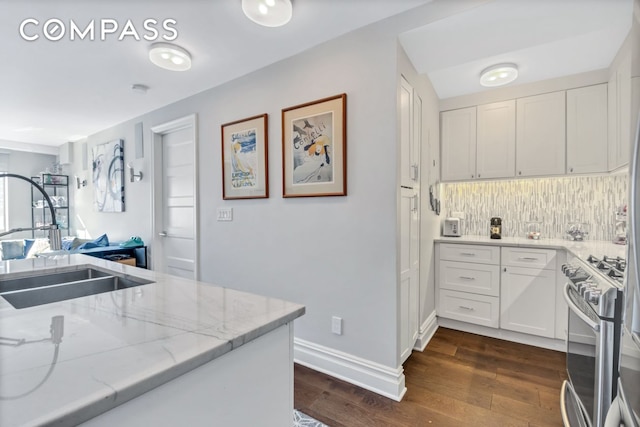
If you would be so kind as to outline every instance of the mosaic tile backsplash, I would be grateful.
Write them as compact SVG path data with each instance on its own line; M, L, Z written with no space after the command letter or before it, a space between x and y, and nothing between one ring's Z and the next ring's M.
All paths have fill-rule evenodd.
M451 216L453 212L462 212L466 215L462 225L463 235L488 235L490 217L502 217L502 236L525 237L527 223L531 221L541 221L541 238L565 238L567 225L572 222L587 223L589 228L588 240L612 240L616 234L615 213L619 207L627 204L628 194L628 174L605 176L569 177L492 181L442 184L441 200L443 208L443 218Z

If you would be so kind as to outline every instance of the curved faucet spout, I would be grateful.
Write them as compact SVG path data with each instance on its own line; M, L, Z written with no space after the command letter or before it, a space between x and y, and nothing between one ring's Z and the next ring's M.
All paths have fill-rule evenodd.
M0 178L16 178L28 182L33 186L41 193L49 208L51 213L52 222L50 227L44 227L41 229L49 229L49 235L50 245L52 250L61 250L61 234L57 222L54 207L49 195L46 192L38 183L27 177L21 175L10 173L0 173ZM19 229L15 230L11 230L11 232L16 231L21 231L24 229Z

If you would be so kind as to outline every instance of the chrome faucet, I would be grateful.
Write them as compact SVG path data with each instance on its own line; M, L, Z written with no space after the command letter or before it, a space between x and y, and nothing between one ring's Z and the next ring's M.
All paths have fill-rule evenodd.
M19 228L11 229L5 232L0 233L0 237L22 231L41 230L49 230L49 242L51 250L60 250L62 241L61 236L61 231L58 226L56 219L55 211L50 197L40 185L31 179L21 175L9 173L0 173L0 178L15 178L23 180L29 183L37 189L43 196L50 210L52 219L52 223L49 225L39 227L25 228Z

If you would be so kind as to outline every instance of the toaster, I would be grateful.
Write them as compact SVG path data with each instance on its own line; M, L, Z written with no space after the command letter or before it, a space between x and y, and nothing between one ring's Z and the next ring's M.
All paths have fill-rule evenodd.
M458 218L445 218L443 225L443 233L442 231L443 236L454 237L461 237L461 220Z

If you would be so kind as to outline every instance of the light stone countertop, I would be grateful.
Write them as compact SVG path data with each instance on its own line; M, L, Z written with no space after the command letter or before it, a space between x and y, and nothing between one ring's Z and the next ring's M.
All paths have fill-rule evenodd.
M459 237L440 237L433 239L437 243L450 243L503 246L518 247L527 247L547 249L566 250L575 256L586 261L587 258L590 254L602 259L603 256L619 256L626 259L627 246L615 244L607 241L575 241L560 239L545 239L535 240L522 237L504 237L501 239L491 239L487 236L463 236Z
M64 255L50 258L39 258L0 262L0 276L25 274L42 269L80 268L89 265L152 280L151 284L23 309L16 309L0 297L0 427L48 425L65 426L76 425L169 381L303 315L305 310L302 305L166 275L84 255ZM54 316L64 316L63 337L58 349L57 362L53 364L56 346L51 341L50 327ZM25 344L15 345L13 340L27 340Z

